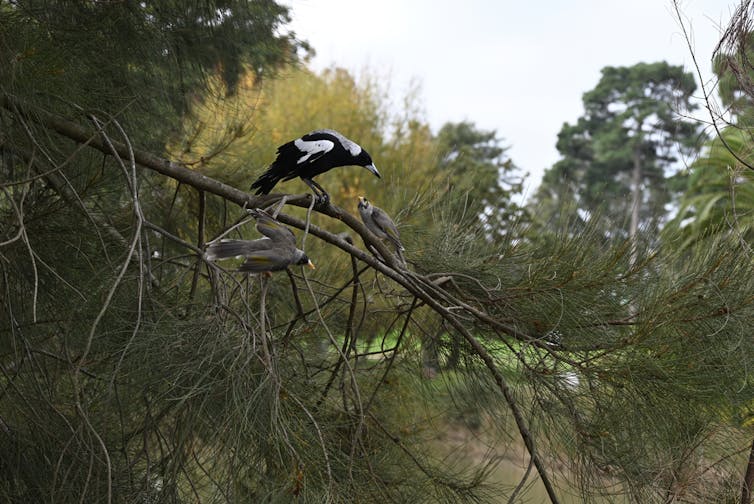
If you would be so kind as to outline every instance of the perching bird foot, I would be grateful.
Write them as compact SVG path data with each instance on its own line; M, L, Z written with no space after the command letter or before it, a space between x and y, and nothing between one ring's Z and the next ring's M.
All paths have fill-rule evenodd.
M321 195L312 195L312 198L314 198L314 207L320 209L324 209L330 206L330 200L329 195L326 193Z

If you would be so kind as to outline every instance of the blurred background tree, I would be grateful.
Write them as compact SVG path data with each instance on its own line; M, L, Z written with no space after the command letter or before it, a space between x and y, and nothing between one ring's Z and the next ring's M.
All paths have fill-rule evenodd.
M597 87L583 95L585 114L574 124L564 124L558 136L557 147L563 158L547 171L534 201L550 212L540 217L546 221L557 215L558 209L575 207L578 212L574 225L590 216L602 219L606 233L619 232L622 237L636 237L640 227L654 229L662 220L674 193L671 175L682 167L678 164L691 154L700 137L698 125L680 115L693 108L691 97L696 88L693 76L681 67L658 63L639 63L630 67L604 67Z
M754 211L752 207L754 184L754 172L745 165L752 166L754 162L749 133L732 125L722 130L719 136L707 142L703 151L697 159L690 165L686 188L679 198L679 205L676 216L669 222L664 231L668 237L672 236L676 239L675 246L685 248L700 240L704 240L720 234L729 236L736 242L747 244L751 243Z
M4 91L49 110L68 111L72 101L84 110L103 110L117 116L121 123L145 135L133 137L142 145L159 149L167 136L173 132L189 102L199 94L205 94L207 77L219 75L229 93L233 93L243 72L248 69L258 76L273 74L280 66L298 60L299 52L308 50L308 45L281 29L289 20L289 8L269 0L250 2L238 0L166 1L157 3L121 2L75 2L45 0L3 2L0 11L2 18L2 49L10 64L0 69Z
M754 212L752 205L752 179L754 175L754 159L752 155L752 122L754 111L754 82L752 78L752 45L754 38L748 27L748 2L739 7L737 16L716 51L713 61L713 68L717 78L716 92L724 110L712 118L716 123L716 136L705 143L698 156L691 165L684 190L679 199L679 207L676 215L668 226L667 232L671 234L680 232L683 238L679 245L684 248L697 241L721 234L731 236L733 240L747 246L751 243ZM711 103L710 110L717 110Z
M525 211L516 200L522 195L525 177L505 154L507 150L495 131L481 131L471 122L447 123L438 131L437 139L440 156L439 161L439 170L447 176L445 197L453 198L453 193L463 195L463 199L456 198L457 203L463 203L463 211L472 216L478 216L492 238L499 237L524 224Z

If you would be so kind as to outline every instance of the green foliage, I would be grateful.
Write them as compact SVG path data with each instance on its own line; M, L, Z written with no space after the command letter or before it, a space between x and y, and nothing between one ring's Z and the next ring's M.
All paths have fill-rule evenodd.
M722 240L681 251L672 244L653 254L642 251L649 260L628 273L624 269L631 246L626 241L606 242L595 224L576 234L568 232L554 238L547 248L526 240L497 250L481 247L476 238L449 228L430 255L417 262L458 275L454 288L460 289L497 319L534 339L519 346L478 325L473 326L503 368L511 371L518 398L536 423L540 448L546 437L548 453L562 454L575 486L587 493L614 492L617 482L639 502L659 502L666 493L686 492L698 501L710 500L720 480L696 479L721 458L747 445L746 432L726 424L732 410L752 395L746 367L754 348L747 335L751 305L748 251ZM463 409L494 416L499 403L481 391L464 394ZM452 360L453 345L441 344L442 362ZM717 467L726 474L736 474L744 462L743 457L725 469ZM462 359L463 373L473 373L473 364Z
M640 63L630 67L604 67L598 86L583 95L585 114L574 124L564 124L558 136L557 147L563 158L547 171L536 199L552 212L558 208L575 204L581 209L593 213L599 212L606 230L613 232L624 230L626 237L634 198L638 196L640 222L649 227L658 223L665 213L665 205L672 199L667 177L668 172L698 139L697 126L681 118L678 113L692 108L690 98L696 87L692 75L679 67L660 62L651 64ZM545 222L555 214L544 215Z
M473 216L479 216L483 221L488 232L493 236L503 235L521 223L525 212L512 198L522 193L524 180L510 158L504 156L507 148L503 147L495 131L481 131L470 122L446 123L437 134L437 139L439 154L439 172L447 177L445 197L454 199L457 204L463 204L463 211Z
M748 26L742 26L742 30L731 30L722 41L713 58L713 70L718 79L716 89L725 109L733 113L735 117L734 121L742 127L752 127L752 115L754 111L752 100L754 95L753 80L754 76L752 72L751 57L754 47L754 35ZM747 23L744 15L738 22Z
M166 135L172 133L190 98L204 91L205 78L219 70L229 90L233 91L244 68L251 68L258 74L272 72L276 66L294 60L298 49L305 46L291 35L281 34L280 28L289 21L288 8L270 0L253 1L226 0L139 2L101 2L47 0L37 1L0 2L0 50L6 63L0 69L1 90L51 109L67 111L72 102L82 110L106 111L127 125L141 145L159 149Z
M511 453L536 456L541 463L531 474L561 482L554 490L589 500L619 489L641 503L688 497L704 502L727 491L745 461L737 453L750 433L735 422L750 403L754 274L749 252L723 239L683 250L672 247L642 250L643 261L626 268L630 244L593 223L533 239L509 222L480 221L479 214L494 208L509 221L525 218L508 200L519 184L498 136L468 123L449 124L434 136L410 94L403 115L391 115L379 78L332 69L318 75L300 68L279 73L281 80L259 81L256 64L277 41L286 55L292 47L273 33L228 33L236 21L256 19L269 30L283 12L270 3L166 3L163 30L139 46L138 37L121 46L144 52L114 54L116 43L91 34L115 60L99 77L94 64L105 66L82 33L81 47L48 43L41 55L77 54L69 83L47 75L41 60L23 58L15 76L4 67L3 93L16 90L32 102L92 123L100 140L163 148L195 170L243 189L272 159L276 145L318 126L336 127L369 149L387 180L381 181L353 167L322 175L335 203L353 211L357 195L366 194L399 221L411 266L398 271L307 234L305 247L321 268L263 277L238 274L232 264L204 262L200 246L242 216L222 190L182 186L137 164L127 155L108 157L48 126L38 108L23 112L2 96L0 227L0 500L15 502L489 502L512 496L514 484L494 482L490 474ZM2 32L2 48L40 47L45 28L73 27L71 15L83 10L81 27L116 29L149 35L152 5L100 2L33 4L57 8L55 20L21 2L1 3L0 14L23 30ZM582 134L583 152L600 152L606 167L621 165L604 150L620 138L605 133L598 144ZM185 60L160 63L162 36L186 50ZM311 222L333 233L345 229L343 222L314 211ZM190 102L190 109L156 107L155 88L170 95L167 104ZM231 18L199 15L196 7L231 9ZM209 36L203 55L180 42ZM429 350L435 351L438 375L425 374ZM144 98L120 116L118 107L141 92ZM180 67L186 73L181 80L160 82ZM235 60L243 69L235 80L226 74ZM470 448L456 441L458 431L474 439ZM179 36L168 29L181 19L187 27ZM60 101L47 101L46 94L58 84ZM295 192L305 188L293 180L280 191ZM247 224L232 233L256 238ZM91 97L78 88L86 77L91 83ZM526 431L534 440L533 449L520 440ZM270 46L244 38L264 35ZM205 29L229 40L213 40Z
M284 273L265 280L202 266L198 289L191 292L196 263L186 244L134 229L131 200L117 226L141 244L124 271L128 247L72 206L39 208L46 217L22 220L29 239L3 245L4 395L0 408L5 434L2 459L15 461L1 490L8 500L77 500L82 496L126 502L147 498L168 501L300 500L457 502L491 501L501 493L486 486L503 453L523 451L496 380L458 332L386 278L366 273L338 284L331 276L295 277L306 318L299 318L290 284ZM428 244L414 252L420 271L411 276L451 275L452 283L443 291L483 311L496 322L488 325L466 313L467 323L511 388L551 469L559 456L585 499L618 482L642 501L654 501L682 481L704 497L717 487L694 486L692 479L730 452L741 433L719 421L751 396L745 370L753 349L746 335L753 318L751 262L723 242L691 252L662 251L632 271L624 271L626 242L606 243L597 230L557 237L547 249L527 240L486 241L483 230L459 219L450 201L422 238ZM495 448L473 460L437 457L448 449L437 447L449 426L483 435ZM436 337L442 374L432 382L421 378L421 338ZM79 252L60 258L60 236L73 236ZM714 466L725 475L737 472L736 464ZM159 207L146 207L148 218L161 217ZM380 345L353 345L383 338Z
M729 127L722 131L720 135L709 142L700 157L691 164L687 190L680 199L678 214L667 226L670 233L680 234L682 238L677 245L681 247L687 247L698 241L720 234L732 236L733 242L750 243L752 236L754 189L754 174L744 163L751 166L754 161L751 151L749 134L737 128Z
M751 150L752 140L751 131L753 87L750 60L754 38L748 28L748 11L743 5L736 14L730 28L716 50L713 66L719 80L716 88L723 104L731 114L732 123L722 128L714 138L706 143L702 152L690 166L684 194L679 200L678 214L668 225L669 231L682 237L678 245L686 247L714 236L725 235L747 247L752 237L752 176L753 159Z

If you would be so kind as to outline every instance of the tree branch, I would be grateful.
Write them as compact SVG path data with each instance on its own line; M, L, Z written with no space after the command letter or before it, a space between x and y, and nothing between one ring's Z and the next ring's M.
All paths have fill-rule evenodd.
M403 287L414 296L424 302L444 319L464 338L492 375L512 413L521 436L552 503L557 503L558 499L548 476L547 471L534 445L534 441L512 391L489 353L478 339L472 335L452 309L460 308L494 330L501 331L512 337L530 342L536 339L523 334L455 297L428 279L404 269L384 244L371 234L359 219L337 206L330 204L316 207L317 212L339 220L362 237L366 245L376 250L384 261L354 246L343 238L306 221L281 213L276 216L279 221L309 232L370 266ZM146 151L135 149L111 139L105 143L100 132L91 131L75 123L43 111L30 111L19 101L7 95L2 95L2 106L31 120L59 134L109 155L115 154L201 191L219 196L244 208L267 208L285 196L285 203L310 209L312 195L273 195L254 196Z

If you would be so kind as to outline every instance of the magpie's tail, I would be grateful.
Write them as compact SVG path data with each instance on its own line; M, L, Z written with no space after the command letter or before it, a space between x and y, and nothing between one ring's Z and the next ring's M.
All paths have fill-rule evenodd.
M263 174L251 185L251 189L257 189L255 194L259 195L264 194L268 194L274 187L280 179L281 177L271 172L270 169Z

